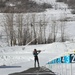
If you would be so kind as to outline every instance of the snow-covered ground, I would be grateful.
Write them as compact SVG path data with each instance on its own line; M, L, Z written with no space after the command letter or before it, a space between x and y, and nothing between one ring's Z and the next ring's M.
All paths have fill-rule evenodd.
M33 63L34 58L32 53L35 48L42 51L41 52L39 55L40 65L41 66L45 66L48 61L60 55L64 54L64 52L70 51L71 52L75 50L75 43L69 42L61 43L58 42L50 44L39 45L35 45L21 46L10 47L0 48L0 65L4 65L11 66L9 65L17 66L21 66L21 68L0 68L0 75L8 75L10 73L22 71L32 67L34 67L34 61Z

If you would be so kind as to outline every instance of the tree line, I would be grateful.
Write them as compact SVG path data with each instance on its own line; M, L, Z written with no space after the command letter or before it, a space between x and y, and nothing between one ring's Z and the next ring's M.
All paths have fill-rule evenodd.
M41 19L39 15L39 18L35 13L33 14L24 14L20 13L16 14L12 13L7 13L9 14L4 14L4 23L3 21L4 25L6 34L8 44L12 46L15 45L25 45L29 43L30 44L45 44L54 42L58 41L63 42L67 40L66 34L65 33L66 25L64 20L60 20L58 21L53 19L48 21L46 18L46 16L47 15L43 14Z

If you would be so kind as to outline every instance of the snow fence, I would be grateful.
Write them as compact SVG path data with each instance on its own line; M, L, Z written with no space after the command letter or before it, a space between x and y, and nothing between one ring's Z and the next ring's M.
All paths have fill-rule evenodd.
M71 52L67 52L59 56L54 58L54 59L49 60L46 65L46 67L50 69L51 70L57 74L55 75L75 75L75 51Z

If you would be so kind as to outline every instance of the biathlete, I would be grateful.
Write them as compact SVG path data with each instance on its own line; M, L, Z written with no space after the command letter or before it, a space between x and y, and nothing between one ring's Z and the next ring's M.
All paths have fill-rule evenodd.
M40 67L39 62L38 54L42 51L40 50L36 50L35 48L33 52L34 58L34 67L36 67L36 60L39 68Z

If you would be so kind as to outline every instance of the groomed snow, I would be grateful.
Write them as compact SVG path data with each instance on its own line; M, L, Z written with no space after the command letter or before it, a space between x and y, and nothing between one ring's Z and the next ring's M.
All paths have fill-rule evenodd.
M32 53L35 48L42 51L41 52L39 55L40 65L41 66L45 66L48 61L60 55L64 54L64 52L70 51L71 52L75 50L75 43L69 42L61 43L58 42L50 44L39 45L35 45L21 46L10 47L0 48L0 65L4 65L11 66L9 65L17 66L21 66L21 68L10 68L12 69L8 68L4 69L5 68L0 68L0 75L8 75L10 73L22 71L27 69L31 67L34 67L34 61L33 63L34 58Z

